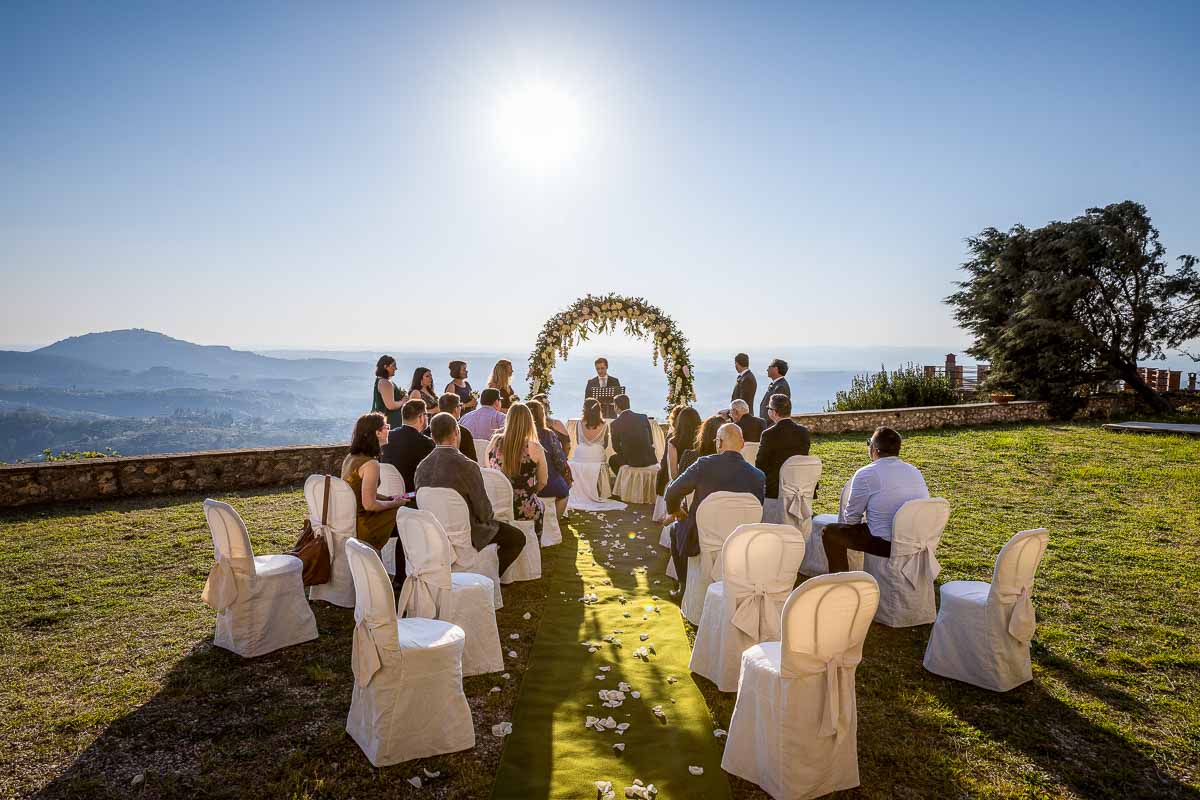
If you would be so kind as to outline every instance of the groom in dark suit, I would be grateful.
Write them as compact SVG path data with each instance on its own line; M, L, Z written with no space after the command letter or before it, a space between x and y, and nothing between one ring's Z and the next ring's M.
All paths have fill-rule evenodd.
M738 376L732 394L731 401L742 399L750 409L755 408L754 399L757 392L757 383L756 378L749 368L749 356L744 353L738 353L734 359Z
M610 467L618 472L621 466L644 467L654 465L657 461L649 419L647 415L631 412L629 397L621 393L613 399L619 414L609 427L612 445L616 453L608 459Z
M585 399L592 398L596 399L601 405L602 416L606 419L612 419L617 416L617 410L614 403L615 397L624 392L618 379L608 374L608 362L606 358L598 357L594 363L597 375L588 381L585 391Z

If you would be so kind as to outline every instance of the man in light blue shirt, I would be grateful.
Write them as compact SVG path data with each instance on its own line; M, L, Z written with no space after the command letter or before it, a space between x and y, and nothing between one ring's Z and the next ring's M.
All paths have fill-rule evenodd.
M878 427L868 442L869 453L872 463L859 469L853 477L844 512L844 522L827 525L822 534L822 543L828 559L830 572L848 572L847 550L854 550L885 558L890 557L893 519L900 507L909 500L929 498L929 493L923 477L918 469L900 459L901 436L890 427Z
M470 432L474 439L490 440L494 433L505 426L506 416L501 410L501 401L499 391L489 387L481 393L479 407L459 419L459 424Z

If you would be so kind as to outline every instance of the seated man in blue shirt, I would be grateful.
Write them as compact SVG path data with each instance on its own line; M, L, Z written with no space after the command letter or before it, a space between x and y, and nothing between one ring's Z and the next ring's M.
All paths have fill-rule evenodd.
M826 525L821 538L831 573L848 571L847 550L854 550L885 558L890 557L893 519L900 507L909 500L929 498L929 492L919 469L899 459L902 438L894 429L879 426L867 442L872 463L859 469L853 477L844 515L845 522Z

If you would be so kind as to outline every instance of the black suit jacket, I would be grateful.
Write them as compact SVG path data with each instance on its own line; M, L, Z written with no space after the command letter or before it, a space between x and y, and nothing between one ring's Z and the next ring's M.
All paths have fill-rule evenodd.
M695 516L700 505L709 494L718 491L751 493L762 503L764 494L764 475L759 469L747 463L740 453L733 451L727 451L699 458L667 486L665 499L669 513L679 512L681 501L691 492L695 492L694 501L688 509L688 516L676 524L673 546L678 545L686 556L698 555L700 551Z
M588 382L585 389L585 398L596 398L600 403L603 417L607 419L613 419L617 414L613 400L615 396L624 392L619 380L610 373L607 377L607 384L601 397L601 389L598 376L591 377Z
M777 498L779 493L779 471L784 462L793 455L810 455L811 436L808 428L789 418L780 421L763 431L755 464L766 475L766 498Z
M626 410L610 423L611 442L618 457L623 463L636 467L652 466L657 462L649 419L646 415Z
M403 477L407 491L413 491L415 484L415 472L418 464L435 449L433 440L411 426L403 425L389 432L388 443L382 447L380 462L394 465Z
M742 431L745 442L759 442L766 425L763 419L756 417L751 414L745 414L736 423Z
M760 402L758 416L763 419L767 419L767 410L769 406L769 400L775 394L783 394L791 397L790 387L785 377L782 376L769 384L763 397Z
M748 369L738 377L732 394L731 401L740 399L746 402L751 412L754 410L754 399L757 392L757 383L756 378L752 372Z

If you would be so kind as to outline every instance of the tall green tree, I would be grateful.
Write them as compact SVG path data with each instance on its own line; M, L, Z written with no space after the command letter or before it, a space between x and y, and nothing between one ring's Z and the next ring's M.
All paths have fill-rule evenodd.
M1004 233L992 227L967 240L971 258L961 266L969 276L947 300L960 324L975 336L969 354L992 363L991 384L1053 402L1058 413L1066 417L1078 407L1078 386L1122 378L1154 409L1168 411L1168 404L1136 374L1139 361L1162 358L1165 349L1175 349L1200 334L1200 282L1196 256L1180 255L1173 271L1144 205L1128 201L1092 209L1068 222L1055 222L1033 230L1019 225Z

